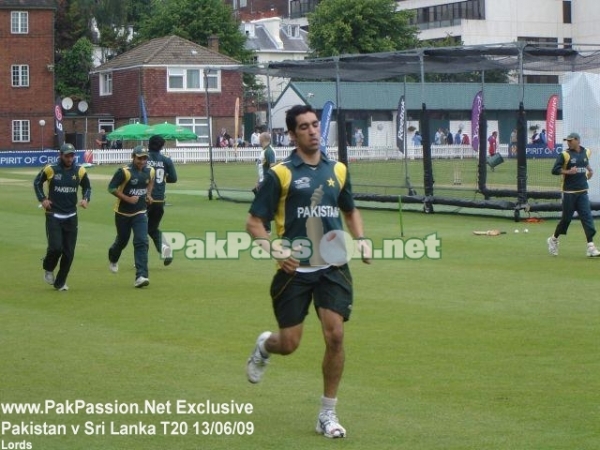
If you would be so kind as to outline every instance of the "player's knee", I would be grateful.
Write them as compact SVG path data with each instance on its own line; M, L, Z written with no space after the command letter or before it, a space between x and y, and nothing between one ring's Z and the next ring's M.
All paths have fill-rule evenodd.
M300 341L299 337L292 336L294 337L288 337L280 339L279 346L279 353L282 355L288 355L294 352L298 348Z

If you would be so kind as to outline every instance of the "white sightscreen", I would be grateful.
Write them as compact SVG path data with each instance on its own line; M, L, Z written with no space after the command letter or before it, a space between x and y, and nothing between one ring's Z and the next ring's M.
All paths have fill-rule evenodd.
M563 129L564 133L576 132L581 135L581 145L592 150L592 154L590 164L594 172L593 178L589 181L590 191L590 198L595 201L600 201L600 89L600 74L580 72L565 74L562 85ZM562 139L567 136L557 136L557 142Z

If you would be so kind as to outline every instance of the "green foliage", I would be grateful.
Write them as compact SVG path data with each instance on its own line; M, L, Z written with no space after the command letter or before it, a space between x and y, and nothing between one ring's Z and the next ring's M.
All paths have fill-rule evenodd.
M231 8L219 0L171 0L167 2L160 0L153 0L150 14L145 14L139 26L137 38L138 42L174 34L203 46L207 46L209 37L215 34L219 39L219 52L245 63L250 60L251 53L244 48L245 38L239 28L239 23L233 16Z
M325 57L345 54L372 53L399 50L412 48L418 46L417 29L408 22L414 13L407 11L396 12L396 0L323 0L308 18L310 31L309 36L310 45L317 57Z
M452 73L425 73L425 82L482 82L482 71L476 71L474 72ZM447 47L455 47L463 45L463 42L451 35L447 35L444 39L429 40L421 41L420 46L425 48L430 47L436 48ZM509 72L504 70L491 70L485 71L484 78L486 83L509 83Z
M57 83L56 88L56 93L61 96L69 96L82 99L90 100L90 88L89 73L93 67L92 59L93 47L92 43L87 38L83 37L76 42L71 49L62 50L57 57L57 62L55 67Z

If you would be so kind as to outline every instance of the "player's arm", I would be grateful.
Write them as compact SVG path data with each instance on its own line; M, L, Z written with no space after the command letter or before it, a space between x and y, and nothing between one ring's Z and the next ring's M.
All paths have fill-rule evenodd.
M81 178L80 185L82 189L82 199L80 205L85 209L90 201L91 199L91 185L89 177L84 168L84 173Z
M118 169L109 183L108 188L108 192L122 201L126 203L132 204L136 204L139 198L138 196L129 196L123 193L122 189L120 189L121 184L125 181L125 176L122 168Z
M155 169L152 167L150 167L150 178L147 190L146 200L149 205L153 202L152 194L154 186L155 178Z
M39 202L41 202L42 206L45 210L49 210L52 203L46 195L43 187L45 182L49 179L48 174L52 172L52 168L50 166L46 166L40 171L34 180L33 187L34 187L34 191Z
M347 228L350 233L357 241L358 250L361 255L363 262L370 264L372 255L371 241L364 236L364 231L362 218L359 209L355 208L349 211L343 211L343 215Z
M169 183L176 183L178 179L175 166L171 158L167 158L165 162L167 166L167 171L166 182Z
M564 156L561 152L557 157L553 166L551 172L554 175L559 175L563 174L563 167L565 162L564 157Z

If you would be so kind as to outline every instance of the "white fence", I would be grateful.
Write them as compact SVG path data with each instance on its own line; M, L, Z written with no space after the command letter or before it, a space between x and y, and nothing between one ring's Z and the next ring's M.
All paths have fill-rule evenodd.
M348 161L367 160L395 160L404 159L404 154L400 153L396 147L348 147ZM259 159L262 149L258 148L213 148L212 155L212 161L217 163L240 162L254 163ZM162 151L171 157L174 162L181 164L202 162L207 163L211 160L208 148L204 147L196 148L170 148ZM470 146L456 145L447 145L437 146L433 145L432 150L432 159L476 159L479 155ZM131 161L131 149L110 149L102 150L96 149L92 150L94 164L122 164ZM422 147L408 147L406 157L410 160L418 160L423 158ZM294 149L291 147L282 148L278 146L275 150L277 161L283 160ZM330 158L338 159L338 147L328 147L327 151ZM497 146L499 152L503 157L508 157L508 144L501 145Z

